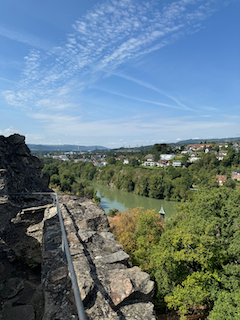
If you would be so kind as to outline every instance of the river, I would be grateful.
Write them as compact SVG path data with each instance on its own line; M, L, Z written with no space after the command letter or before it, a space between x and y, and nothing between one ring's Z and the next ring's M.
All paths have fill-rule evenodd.
M137 207L143 207L145 210L150 209L155 209L158 213L162 205L165 211L165 217L169 220L170 216L176 212L175 206L178 202L155 199L137 195L119 190L116 188L112 188L106 185L95 183L93 185L95 190L97 191L97 196L101 198L101 201L99 205L103 208L106 214L109 212L109 209L118 209L119 211L123 211L127 209L131 209Z

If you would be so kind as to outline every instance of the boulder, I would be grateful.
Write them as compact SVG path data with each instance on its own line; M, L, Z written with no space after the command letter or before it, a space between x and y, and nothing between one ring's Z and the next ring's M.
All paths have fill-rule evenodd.
M109 277L111 293L111 298L115 306L118 305L124 301L128 300L139 299L142 301L149 301L152 299L154 291L154 282L150 280L150 276L146 273L141 271L141 269L137 267L133 267L125 270L120 270L116 275L116 272L110 272Z

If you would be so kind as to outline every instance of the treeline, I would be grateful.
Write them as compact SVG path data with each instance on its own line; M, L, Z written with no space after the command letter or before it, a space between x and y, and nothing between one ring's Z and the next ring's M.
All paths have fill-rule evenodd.
M118 165L108 165L97 172L95 176L95 180L109 184L110 182L118 189L139 195L158 199L175 200L179 200L183 199L186 200L191 198L190 188L192 184L192 177L187 168L178 168L170 167L166 170L157 168L153 169L154 170L139 167L135 168L120 164Z
M140 166L138 161L134 158L130 159L130 164L126 165L112 157L108 158L108 165L100 168L94 167L92 163L88 162L81 162L75 163L71 161L66 162L52 159L44 159L45 165L43 171L49 173L51 186L59 188L59 190L80 195L94 195L94 190L88 185L92 180L107 184L111 184L118 189L139 195L153 198L177 201L182 201L191 200L193 193L190 189L193 186L201 187L205 186L214 187L218 187L218 183L216 178L216 174L225 175L229 178L225 183L225 187L235 188L236 182L230 179L232 171L238 168L240 161L240 153L236 153L233 148L229 148L227 156L221 161L217 159L215 154L202 152L199 160L193 164L189 164L187 155L182 156L182 161L186 166L175 168L172 166L161 168L154 167L152 168L144 168Z
M133 263L149 273L151 277L156 283L156 290L155 305L158 310L165 312L166 308L178 310L182 319L186 319L185 315L200 314L204 311L210 320L225 320L230 319L235 320L239 319L240 307L240 194L238 189L234 190L222 186L222 188L200 188L198 192L194 193L194 199L190 202L183 202L177 206L177 214L171 217L169 221L162 223L160 215L148 210L144 213L139 207L122 214L118 214L118 218L114 222L113 230L118 240L122 243L126 252L131 256Z
M93 187L91 187L89 182L91 181L96 173L96 168L92 164L87 162L83 162L76 164L71 161L65 162L60 160L48 159L44 159L45 165L43 169L43 173L48 173L50 177L50 187L57 189L63 192L68 193L74 194L80 196L87 196L91 198L94 202L98 204L101 199L96 196L96 192Z
M150 168L143 168L137 165L133 166L131 161L129 165L124 165L119 161L115 161L115 164L109 164L105 167L99 169L93 178L98 181L112 184L118 189L144 196L159 199L179 201L184 200L184 201L192 199L192 192L190 189L192 186L203 187L203 186L218 187L216 175L227 175L228 179L225 183L226 188L227 187L235 188L236 183L230 179L232 171L239 167L240 161L240 153L236 153L233 149L230 149L227 156L221 161L217 159L215 154L202 152L199 160L193 164L188 163L188 155L182 157L182 162L186 165L183 167L178 167L176 168L172 166L161 168L154 167Z

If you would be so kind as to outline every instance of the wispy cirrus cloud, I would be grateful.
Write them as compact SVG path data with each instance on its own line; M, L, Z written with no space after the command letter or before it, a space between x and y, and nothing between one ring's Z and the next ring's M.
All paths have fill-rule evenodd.
M0 81L3 81L13 83L18 83L15 81L4 78L0 77Z
M156 87L146 82L123 74L117 73L112 72L113 75L120 77L138 84L139 85L151 90L157 92L173 101L177 104L176 109L178 108L184 110L195 111L182 103L174 97L170 95ZM168 106L170 107L169 104ZM172 107L174 107L173 105Z
M26 32L21 32L11 29L11 28L0 25L0 36L2 36L12 40L26 44L32 47L47 51L50 50L51 46L50 44L30 34L24 33Z
M172 105L155 101L153 101L145 99L135 97L127 95L114 91L101 88L98 87L97 89L103 91L110 93L113 95L121 96L122 97L133 100L146 103L155 105L169 108L174 109L184 110L188 110L195 111L187 107L183 106L176 105Z
M67 35L64 43L45 52L34 49L25 58L25 66L19 86L15 90L5 91L4 96L7 102L11 105L29 110L41 110L47 108L51 110L74 108L79 98L81 91L100 78L113 71L119 66L130 60L170 44L186 34L198 31L204 21L223 4L224 0L177 0L160 7L158 1L143 1L123 0L108 0L95 6L85 15L73 23L73 32ZM175 98L148 84L129 77L128 79L158 92L176 103L178 107L187 110L191 109ZM0 33L12 39L26 43L34 43L33 38L23 37L17 33L0 28ZM35 47L42 49L40 45ZM78 97L75 96L78 91ZM65 89L65 93L61 94ZM75 98L74 102L73 91Z

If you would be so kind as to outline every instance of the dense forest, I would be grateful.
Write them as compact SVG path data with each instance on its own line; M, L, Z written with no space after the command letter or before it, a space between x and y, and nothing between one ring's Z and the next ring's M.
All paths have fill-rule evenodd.
M158 214L150 210L143 212L139 207L124 213L118 213L118 220L114 221L113 231L131 257L134 264L139 266L150 274L157 285L157 291L155 301L155 307L162 311L166 308L178 310L181 315L181 319L185 319L186 314L197 314L203 311L209 313L208 319L219 320L239 319L240 308L240 191L222 187L220 188L203 188L196 192L191 202L182 202L178 205L177 214L171 217L169 221L163 222Z

